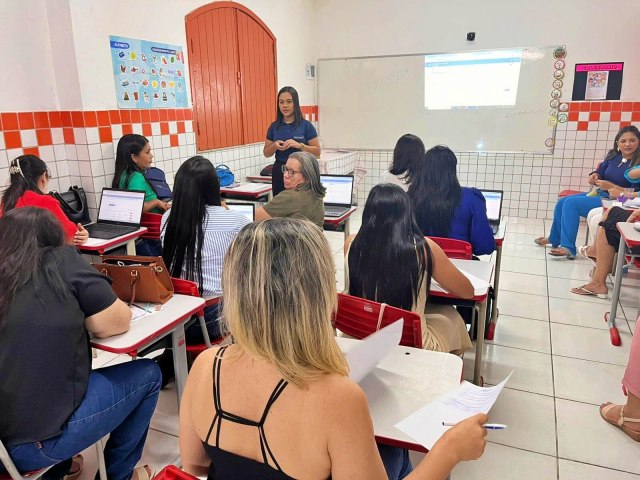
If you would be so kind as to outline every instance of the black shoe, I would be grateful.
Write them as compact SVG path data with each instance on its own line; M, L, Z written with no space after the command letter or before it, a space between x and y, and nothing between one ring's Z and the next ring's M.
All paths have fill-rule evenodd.
M167 347L161 355L157 356L154 360L158 365L162 373L162 378L161 389L164 389L171 381L175 380L175 374L174 370L172 350Z

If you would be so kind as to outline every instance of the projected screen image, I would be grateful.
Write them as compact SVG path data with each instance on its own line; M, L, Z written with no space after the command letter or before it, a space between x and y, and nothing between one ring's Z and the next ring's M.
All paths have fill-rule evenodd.
M522 48L521 49L503 50L442 54L425 55L424 61L425 73L425 109L432 110L468 109L501 106L507 107L516 105L518 85L522 60Z

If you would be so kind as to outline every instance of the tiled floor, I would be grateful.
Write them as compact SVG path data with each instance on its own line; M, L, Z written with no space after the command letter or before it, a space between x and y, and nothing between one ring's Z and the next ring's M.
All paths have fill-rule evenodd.
M604 401L625 402L619 384L627 361L638 297L635 287L640 284L640 275L631 271L624 282L622 301L624 308L619 311L623 347L612 347L602 315L610 309L610 301L572 295L568 289L587 281L590 267L587 261L579 259L573 261L553 258L545 254L545 249L533 245L532 239L545 231L543 220L512 219L509 223L504 251L499 303L500 315L494 340L485 345L485 363L482 372L486 384L493 384L503 379L513 370L512 378L490 414L491 421L509 424L508 430L491 432L485 454L480 460L459 465L452 474L452 480L496 478L526 480L558 479L563 480L640 480L640 445L599 418L598 405ZM156 468L171 462L178 454L177 431L177 407L174 389L162 391L142 459ZM342 256L343 238L342 233L326 232L334 254L338 289L345 285ZM92 479L95 462L93 450L88 449L84 479ZM93 364L97 366L124 360L102 352ZM473 352L469 352L464 358L466 378L472 375ZM356 217L352 223L352 233L357 231L360 220ZM585 238L581 231L577 238Z

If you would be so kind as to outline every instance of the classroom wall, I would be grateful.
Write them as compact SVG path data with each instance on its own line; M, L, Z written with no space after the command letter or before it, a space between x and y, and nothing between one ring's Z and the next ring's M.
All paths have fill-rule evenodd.
M389 55L565 44L567 49L563 99L570 101L575 63L625 61L625 66L621 101L608 104L597 102L571 103L572 114L568 123L558 125L554 155L458 152L460 180L464 185L505 189L504 215L551 219L558 191L569 188L587 191L586 176L611 147L617 130L629 122L640 125L640 64L635 46L640 43L640 29L636 26L640 13L640 2L635 0L560 2L549 0L533 2L514 2L510 0L459 0L452 2L405 0L401 2L353 0L346 2L335 0L317 1L314 21L317 58ZM360 151L360 164L367 172L358 194L359 200L364 201L368 192L391 162L391 150ZM476 31L476 42L466 42L466 32Z
M114 170L114 152L119 138L125 133L139 133L149 137L155 157L155 165L164 170L170 183L181 163L196 152L191 108L176 109L119 110L117 106L109 45L109 35L120 35L186 46L185 15L208 2L201 0L110 1L84 0L24 0L20 2L0 2L0 15L5 27L0 33L0 40L13 47L7 50L10 64L16 73L8 75L6 88L0 90L0 129L0 186L8 182L8 161L25 152L38 155L46 161L53 174L50 189L65 190L71 185L82 185L88 193L89 207L94 218L101 188L110 185ZM315 83L304 79L304 64L314 62L312 38L308 31L313 15L313 0L281 0L277 4L256 0L240 1L262 19L277 37L278 83L295 85L308 115L314 116ZM262 156L262 143L204 152L216 164L228 164L239 179L257 172L270 161Z

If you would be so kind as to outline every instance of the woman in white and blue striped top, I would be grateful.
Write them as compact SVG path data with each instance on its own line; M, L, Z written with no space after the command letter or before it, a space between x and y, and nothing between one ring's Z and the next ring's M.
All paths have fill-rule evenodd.
M219 181L214 167L209 160L201 156L194 156L183 163L176 173L172 208L163 215L161 226L161 237L163 245L163 258L172 276L197 282L202 296L222 296L221 283L223 260L230 245L238 233L250 220L240 212L228 210L222 206ZM210 338L216 338L220 336L217 305L205 308L205 318ZM186 330L186 341L190 344L203 342L202 334L198 325L194 324Z

